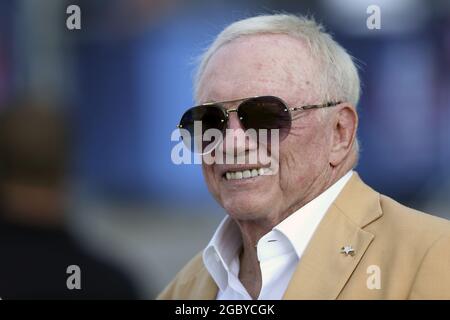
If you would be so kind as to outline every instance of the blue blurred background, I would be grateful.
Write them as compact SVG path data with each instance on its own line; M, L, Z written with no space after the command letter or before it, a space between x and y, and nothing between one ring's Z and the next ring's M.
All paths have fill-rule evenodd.
M0 0L0 108L12 99L24 96L52 102L53 108L62 108L69 116L73 137L67 175L69 183L66 218L68 229L86 249L120 267L136 285L141 298L153 298L189 258L206 244L224 213L208 194L199 165L177 166L171 162L170 153L175 143L169 139L183 111L192 104L192 76L195 69L195 59L224 27L235 20L261 13L281 12L313 14L358 61L363 87L359 106L360 118L359 137L362 149L358 172L369 185L405 204L450 219L450 17L450 2L418 0L322 0L318 1L280 0L181 1L177 0ZM76 3L81 9L81 30L67 30L66 7ZM381 30L369 30L366 25L368 5L378 5L381 10Z

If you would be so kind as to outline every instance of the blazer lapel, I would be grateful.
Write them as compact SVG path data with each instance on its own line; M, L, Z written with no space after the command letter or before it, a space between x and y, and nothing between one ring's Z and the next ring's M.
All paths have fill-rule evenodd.
M284 295L283 299L336 299L366 251L375 235L361 229L366 225L379 218L382 214L378 194L362 182L356 171L332 205L319 225L301 259ZM341 252L341 247L349 245L354 249L354 255L346 255Z
M191 300L215 300L218 292L218 288L215 282L205 267L202 264L202 267L195 277L193 279L192 284L188 284L186 287L186 299Z

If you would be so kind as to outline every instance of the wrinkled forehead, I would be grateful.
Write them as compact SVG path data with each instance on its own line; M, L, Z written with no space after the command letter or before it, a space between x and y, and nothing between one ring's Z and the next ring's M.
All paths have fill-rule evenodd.
M318 67L317 61L312 57L305 41L286 35L263 34L259 35L243 36L228 43L219 48L211 57L200 80L197 102L228 100L238 98L262 95L277 95L289 101L298 95L312 94Z

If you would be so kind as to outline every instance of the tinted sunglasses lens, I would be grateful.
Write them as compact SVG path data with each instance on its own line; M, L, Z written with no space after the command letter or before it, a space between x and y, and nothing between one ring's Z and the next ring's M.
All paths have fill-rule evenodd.
M185 144L193 153L201 153L205 146L211 144L212 141L202 142L204 133L209 129L217 129L222 131L226 123L226 117L223 111L220 107L211 105L213 106L200 106L192 108L185 112L180 121L180 129L184 129L188 131L189 135L187 136L182 135Z
M288 135L291 125L291 116L285 103L280 98L268 96L264 97L253 98L246 101L239 106L239 117L242 118L241 121L245 128L248 129L252 128L257 130L262 129L272 130L273 129L279 129L279 139L282 140ZM268 132L269 138L270 136L270 132Z

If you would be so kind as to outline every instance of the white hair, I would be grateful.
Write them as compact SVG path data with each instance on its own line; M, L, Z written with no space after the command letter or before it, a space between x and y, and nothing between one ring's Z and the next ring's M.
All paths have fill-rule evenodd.
M212 56L216 53L218 49L236 39L247 35L270 34L282 34L291 36L306 41L312 56L318 59L320 73L317 75L319 78L317 92L321 99L328 101L338 101L349 102L356 107L358 103L360 92L360 82L356 66L352 57L348 54L344 48L334 41L331 35L327 33L322 25L317 23L313 18L288 14L275 14L273 15L261 15L241 20L233 23L222 31L200 57L200 61L194 81L194 92L196 99L198 98L201 79L208 63Z

